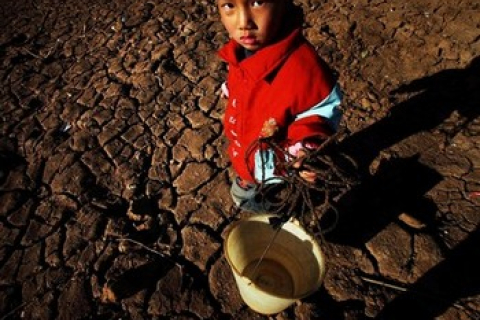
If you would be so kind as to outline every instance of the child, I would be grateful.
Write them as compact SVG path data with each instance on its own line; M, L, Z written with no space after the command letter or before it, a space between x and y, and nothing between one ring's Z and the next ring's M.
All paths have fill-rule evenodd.
M222 96L229 98L224 119L225 135L229 141L228 152L233 168L237 176L232 183L231 192L234 203L243 210L254 212L267 211L271 204L266 200L258 201L258 185L263 182L277 182L281 179L273 179L289 173L281 172L275 165L279 154L273 150L253 144L261 137L270 136L294 157L299 157L304 154L306 148L314 148L319 138L325 138L334 133L337 128L341 115L339 108L341 97L340 90L327 66L318 56L315 50L302 35L301 29L302 19L301 9L293 4L293 0L271 0L263 1L241 0L217 0L221 20L231 39L219 52L220 57L228 63L229 69L227 80L222 86ZM308 182L315 182L316 176L314 172L302 170L298 174ZM300 168L301 164L296 162L295 167Z

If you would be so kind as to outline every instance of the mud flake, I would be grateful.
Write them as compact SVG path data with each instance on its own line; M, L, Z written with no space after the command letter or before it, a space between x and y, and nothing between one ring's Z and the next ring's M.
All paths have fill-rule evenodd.
M196 201L194 197L190 195L183 195L185 196L180 196L177 201L177 204L173 211L177 224L181 225L182 223L186 222L187 218L191 213L199 208L200 204Z
M54 179L55 175L69 167L74 164L75 158L73 154L63 154L59 153L50 157L45 163L45 169L43 173L43 178L42 178L45 183L50 183Z
M33 244L38 242L43 239L50 233L53 232L50 230L52 230L51 226L45 224L35 220L30 220L30 222L28 226L25 234L21 242L22 246L29 246Z
M0 222L0 243L2 243L2 246L7 246L5 245L11 246L13 245L15 240L19 233L19 230L6 227L3 223Z
M56 232L48 236L45 240L45 248L44 259L46 263L52 267L58 267L61 262L61 253L62 241L61 234L60 232Z
M0 268L0 273L2 277L1 280L2 285L7 284L14 284L17 280L17 275L19 271L19 267L20 267L23 255L24 255L23 251L15 250Z
M149 302L148 313L155 317L162 316L166 316L174 312L179 312L181 311L179 307L181 301L184 294L183 289L183 269L179 266L175 266L167 272L163 278L158 281L156 289Z
M53 179L51 183L52 191L56 193L68 193L75 196L79 197L82 193L85 186L92 182L91 177L88 172L79 162L76 162L70 166L60 173L56 174Z
M105 174L111 174L113 171L113 167L110 160L107 157L104 152L103 152L98 148L93 150L85 152L81 158L83 163L88 167L95 177L99 177Z
M222 307L222 311L229 314L234 314L242 308L244 304L237 287L231 268L223 256L215 262L209 273L209 286L212 293L215 298L220 304Z
M85 315L91 314L93 310L91 303L91 299L89 296L87 289L89 285L86 279L82 277L75 278L67 284L66 288L60 294L58 303L60 305L58 319L73 320L77 320L84 319Z
M214 121L210 118L206 116L202 113L204 112L196 110L198 111L194 111L187 114L186 117L188 120L193 129L198 129L202 127L212 125Z
M208 261L211 257L219 248L220 244L213 239L207 232L198 228L194 226L188 226L181 230L183 242L182 254L189 260L199 267L204 272Z
M174 182L173 181L173 186L176 187L179 194L185 194L193 191L210 179L213 174L213 170L209 165L201 163L189 163Z
M211 208L205 207L207 206L202 206L199 210L195 211L190 218L190 222L193 223L201 223L207 225L212 228L212 229L217 230L220 224L224 222L224 217L220 215L218 211Z
M92 149L97 146L97 143L95 138L92 134L87 131L78 131L73 134L71 139L69 143L70 148L74 151L83 152Z
M204 154L205 142L211 140L213 134L207 126L203 128L198 130L186 129L182 134L176 145L174 146L172 151L173 157L177 162L182 162L186 160L190 157L195 160L199 161L204 158Z
M171 49L170 46L160 45L156 45L158 46L155 46L151 53L151 57L153 61L157 61L158 60L167 58L169 53Z
M203 289L199 289L195 288L191 291L189 299L187 303L187 309L191 312L195 313L199 318L204 319L209 319L213 315L214 309L209 298L207 292Z
M408 264L413 254L411 247L411 235L395 224L391 224L366 244L366 246L370 252L375 257L380 273L384 276L395 279L402 279L409 276L409 274L405 268Z
M16 227L22 227L27 225L32 209L35 205L33 200L29 199L26 203L22 204L19 208L15 210L8 215L7 221Z
M414 263L412 269L412 273L410 281L413 282L419 281L419 279L423 276L431 269L443 261L444 257L439 246L436 242L435 239L428 235L424 234L419 234L414 237Z
M36 273L41 269L40 260L41 262L41 255L43 244L41 243L37 243L30 246L25 249L22 257L22 261L19 266L17 278L18 281L23 281L29 278Z
M216 100L219 99L214 96L202 96L199 98L198 105L203 112L210 112L216 105Z
M132 82L134 86L131 91L131 97L137 99L141 104L145 104L151 102L159 92L157 81L153 75L149 73L142 73L140 74L136 74L132 76Z

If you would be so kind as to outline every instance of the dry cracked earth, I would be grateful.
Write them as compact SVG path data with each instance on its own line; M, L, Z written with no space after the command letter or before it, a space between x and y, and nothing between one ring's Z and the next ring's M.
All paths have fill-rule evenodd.
M230 173L221 124L224 103L217 93L227 71L215 52L227 39L212 1L115 0L111 1L1 0L0 9L0 319L416 319L480 319L480 135L480 2L471 0L384 1L380 0L300 0L305 13L305 34L323 58L337 71L345 96L343 127L348 132L339 145L357 161L362 180L336 203L340 212L339 224L321 243L327 259L327 276L320 290L270 318L253 312L242 301L223 253L224 232L233 220L229 190Z

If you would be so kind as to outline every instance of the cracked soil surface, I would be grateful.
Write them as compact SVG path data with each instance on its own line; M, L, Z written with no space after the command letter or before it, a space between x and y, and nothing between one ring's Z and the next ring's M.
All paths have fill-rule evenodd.
M0 319L268 319L244 306L222 250L225 231L233 219L229 194L229 162L226 157L221 120L224 104L217 93L227 71L214 52L227 40L212 1L124 0L101 1L1 0L0 5L0 309ZM471 0L384 1L380 0L300 0L306 16L305 34L321 55L337 72L346 97L342 126L349 132L340 145L359 163L364 179L339 201L340 219L337 228L326 236L322 245L327 261L327 276L321 289L270 319L480 319L480 2Z

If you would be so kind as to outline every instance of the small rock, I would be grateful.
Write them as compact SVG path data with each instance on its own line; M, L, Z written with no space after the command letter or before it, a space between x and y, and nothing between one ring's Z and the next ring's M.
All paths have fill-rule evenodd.
M113 303L117 302L117 298L116 295L111 288L110 288L106 285L105 285L102 290L102 294L100 298L103 304L104 303Z
M426 225L426 224L419 220L406 213L401 213L398 219L410 227L416 229L421 229L427 226Z

